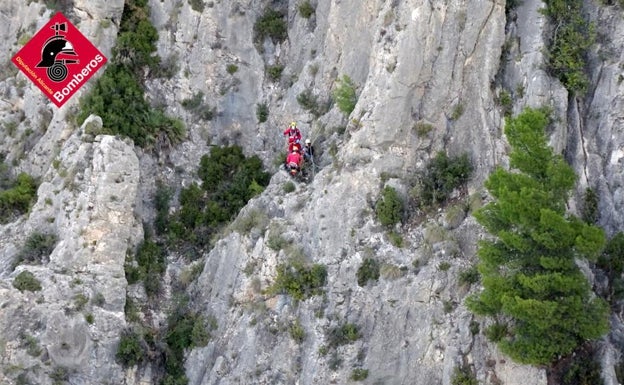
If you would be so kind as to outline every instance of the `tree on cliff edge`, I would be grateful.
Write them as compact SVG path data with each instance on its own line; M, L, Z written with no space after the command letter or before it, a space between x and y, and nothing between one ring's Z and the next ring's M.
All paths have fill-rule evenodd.
M494 236L480 242L478 250L479 268L482 277L483 291L467 299L467 305L474 313L491 317L497 322L486 331L487 336L497 343L503 352L519 362L536 365L548 365L562 355L567 355L586 340L598 338L608 331L608 306L604 301L594 295L586 278L575 263L577 259L595 260L604 247L605 237L602 230L566 213L566 202L576 179L574 172L560 155L555 155L547 145L544 130L549 122L549 114L543 109L527 109L517 117L506 121L505 133L512 148L510 159L511 172L498 167L484 184L495 200L476 212L474 217Z

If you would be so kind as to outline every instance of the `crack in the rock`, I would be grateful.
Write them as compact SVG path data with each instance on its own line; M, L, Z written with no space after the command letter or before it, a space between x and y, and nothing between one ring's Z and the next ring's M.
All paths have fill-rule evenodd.
M586 181L589 183L587 168L588 158L584 136L584 128L583 119L578 119L579 131L579 139L581 143L581 147L583 155L583 173ZM579 112L581 107L578 100L575 100L576 105Z

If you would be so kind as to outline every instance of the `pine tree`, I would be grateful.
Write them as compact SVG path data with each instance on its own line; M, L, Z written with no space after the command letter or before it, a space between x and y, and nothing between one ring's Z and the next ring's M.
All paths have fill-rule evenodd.
M497 319L497 327L507 331L502 335L496 332L498 345L503 351L518 362L538 365L549 364L559 356L568 354L586 340L598 338L608 330L608 305L594 295L586 278L575 263L576 259L595 260L604 247L605 239L603 231L565 212L566 202L576 179L574 172L560 155L555 155L547 145L544 130L549 122L548 112L542 109L528 109L516 117L507 121L505 132L511 146L510 162L513 172L499 168L492 173L484 185L495 200L476 212L475 217L494 238L480 242L477 254L480 259L479 270L482 276L483 292L468 299L467 304L473 312Z

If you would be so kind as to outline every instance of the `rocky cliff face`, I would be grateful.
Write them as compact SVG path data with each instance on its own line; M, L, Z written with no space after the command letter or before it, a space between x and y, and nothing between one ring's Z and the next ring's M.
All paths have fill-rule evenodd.
M578 194L569 204L573 212L586 186L599 193L600 224L612 234L622 228L622 185L621 82L622 8L586 3L602 38L592 56L591 88L586 99L569 98L564 87L544 71L544 32L552 27L539 11L542 1L525 0L506 16L504 1L453 1L317 0L312 18L302 18L297 1L271 3L287 12L288 40L254 45L254 24L267 4L261 0L209 1L199 13L185 1L149 1L152 22L159 32L158 54L178 68L170 79L149 81L147 98L186 122L189 138L164 156L147 154L120 138L86 135L88 125L106 124L93 117L81 128L72 123L78 96L58 111L8 63L2 67L0 115L0 150L14 167L42 178L37 200L29 214L0 228L0 383L16 384L22 374L32 383L47 384L66 378L73 384L148 384L158 369L147 364L139 370L124 370L114 359L120 333L127 326L124 314L126 292L141 296L124 278L124 259L142 238L141 222L153 220L152 195L157 178L186 186L193 178L200 157L214 144L238 143L270 164L283 146L282 129L293 119L318 146L320 169L311 182L285 194L288 177L277 169L267 190L248 204L212 250L200 258L205 270L187 289L193 308L218 321L208 346L188 350L185 367L190 384L314 384L347 383L354 368L367 369L369 384L450 384L455 368L469 363L481 384L546 385L546 370L514 364L474 329L487 326L464 308L463 299L477 288L459 284L458 275L476 262L476 241L484 234L471 216L452 215L453 206L397 227L405 246L395 247L375 217L373 207L384 184L394 186L405 198L415 175L439 149L454 155L467 152L476 170L460 205L479 205L484 197L482 184L491 169L507 162L500 95L503 89L512 91L514 113L527 106L551 105L560 119L550 137L552 146L563 153L579 175ZM279 264L294 259L327 265L325 294L298 302L285 295L266 295ZM114 43L124 2L74 2L68 9L83 33L108 55ZM15 52L24 34L34 33L51 13L40 3L2 3L0 46L4 52ZM357 84L358 103L348 118L335 107L317 117L297 103L297 96L308 89L321 103L330 96L338 78L346 74ZM10 264L28 235L35 231L57 234L58 242L47 262L39 266L21 265L13 272ZM613 331L603 342L604 384L617 384L613 366L618 361L621 321L613 315ZM212 121L199 120L180 103L201 91L216 113ZM380 279L361 288L356 281L357 268L371 256L383 265ZM346 323L358 325L360 337L352 343L332 348L330 330ZM41 292L19 292L10 282L23 270L31 271L43 284ZM271 82L264 67L278 64L285 66L280 82ZM267 123L257 123L256 105L265 102L270 111ZM294 340L288 330L295 323L303 329L303 341ZM180 262L173 251L168 278L175 275ZM292 247L280 249L271 244L278 236ZM251 218L264 218L250 226L239 226ZM416 128L427 124L433 128L424 134ZM227 64L235 64L238 70L229 74Z

